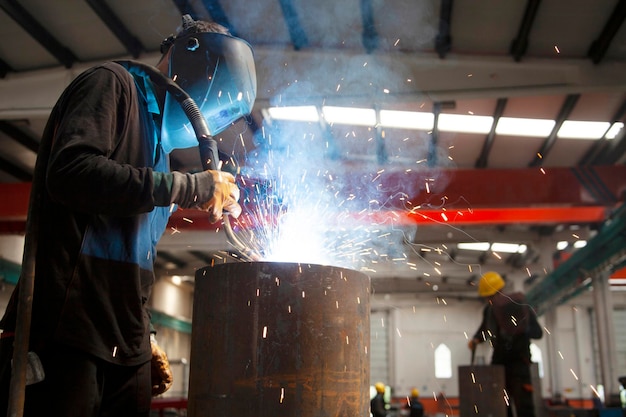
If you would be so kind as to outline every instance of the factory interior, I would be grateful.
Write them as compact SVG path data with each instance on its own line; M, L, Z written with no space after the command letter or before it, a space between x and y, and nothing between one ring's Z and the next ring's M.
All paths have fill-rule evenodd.
M211 357L193 352L213 318L211 306L227 302L219 294L250 304L244 284L232 276L203 278L206 267L227 264L231 271L265 271L264 262L295 275L318 274L320 264L354 287L360 308L346 310L345 320L358 334L342 339L356 351L347 361L364 380L345 395L360 389L362 417L369 415L369 401L377 382L385 383L389 417L408 416L405 406L412 389L418 389L428 417L486 415L501 416L486 410L504 401L486 388L486 403L467 409L467 367L489 366L491 351L485 342L472 353L467 344L480 323L483 305L476 288L482 274L495 270L506 280L506 291L522 291L543 327L543 338L531 341L536 416L622 416L626 393L618 378L626 375L626 134L626 0L512 0L320 0L312 3L300 0L60 0L0 0L0 312L4 309L21 273L29 198L40 138L51 110L65 87L84 70L105 61L129 59L156 65L161 42L180 27L182 14L219 23L253 47L257 89L253 112L216 136L218 147L237 167L243 214L212 225L205 212L189 209L173 211L154 260L155 282L149 304L159 343L166 350L175 377L171 390L153 400L153 415L187 416L191 391L203 392L206 380L221 377L234 384L237 354ZM301 414L277 412L299 388L299 376L279 389L247 390L251 395L277 395L271 412L260 410L256 416L351 416L343 410L322 414L313 394ZM248 314L234 315L231 323L218 323L225 347L252 336L266 339L265 328L230 333L228 325L248 329ZM203 170L197 147L171 152L170 169L194 173ZM329 349L331 336L320 331L303 352L335 359L338 350ZM278 356L290 349L258 347L257 355ZM337 292L336 308L353 297L347 289ZM276 325L304 324L307 319L293 315ZM327 308L321 301L310 314L326 318ZM352 316L363 306L368 308L360 317ZM223 282L243 291L234 294ZM247 249L260 255L252 260Z

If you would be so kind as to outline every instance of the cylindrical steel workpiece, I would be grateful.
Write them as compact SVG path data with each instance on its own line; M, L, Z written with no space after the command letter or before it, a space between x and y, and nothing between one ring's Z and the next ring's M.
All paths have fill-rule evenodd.
M196 417L360 417L369 415L370 278L366 275L349 269L311 264L261 262L224 263L196 271L192 327L188 416Z

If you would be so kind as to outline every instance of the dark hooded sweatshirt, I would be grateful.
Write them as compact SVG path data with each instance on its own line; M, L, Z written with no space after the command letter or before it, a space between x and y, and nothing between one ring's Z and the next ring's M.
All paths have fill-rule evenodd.
M52 341L80 349L109 362L122 365L136 365L150 360L149 330L150 320L146 305L154 281L153 264L156 255L155 246L165 229L176 193L192 195L195 191L182 174L169 173L168 158L159 150L158 135L159 127L150 111L158 113L151 84L139 71L132 74L118 63L107 63L88 70L77 77L66 89L53 109L42 138L34 175L29 220L38 226L29 243L36 244L35 283L30 341L32 350L40 349ZM6 333L13 331L15 324L17 289L0 324ZM202 177L202 188L212 195L213 184L209 177Z

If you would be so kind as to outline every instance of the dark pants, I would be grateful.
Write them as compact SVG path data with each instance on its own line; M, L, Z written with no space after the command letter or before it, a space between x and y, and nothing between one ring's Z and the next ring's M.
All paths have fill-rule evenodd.
M516 411L518 417L535 417L532 381L529 364L520 361L516 361L505 364L505 383L508 394L512 398ZM512 410L509 408L508 416L512 416Z
M49 415L57 415L67 417L147 417L150 413L151 391L150 362L139 366L127 367L110 364L78 350L61 346L56 346L41 352L37 352L42 362L46 378L41 382L27 386L25 393L24 417L31 417ZM12 338L0 339L0 413L6 416L10 381L10 363L12 356Z

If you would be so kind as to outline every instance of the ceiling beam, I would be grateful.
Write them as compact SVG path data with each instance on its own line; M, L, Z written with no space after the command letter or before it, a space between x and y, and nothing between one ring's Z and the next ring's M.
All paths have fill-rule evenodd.
M439 30L435 40L435 49L441 59L445 58L445 57L452 47L451 29L452 23L452 18L453 0L442 0L441 3L439 21Z
M587 55L595 65L601 62L609 48L616 34L626 18L626 0L620 0L616 5L614 9L602 30L598 38L593 41L588 51Z
M362 22L362 44L367 53L370 53L377 49L379 41L378 33L376 31L372 0L360 0L360 6Z
M173 0L174 3L181 15L190 14L193 18L194 14L194 10L190 4L191 3L187 0Z
M612 145L614 146L615 141L623 140L624 134L624 128L621 133L617 138L608 141L604 134L601 139L595 141L589 149L578 162L578 165L597 164L601 164L606 155L610 153L610 149ZM617 122L621 122L626 115L626 98L609 121L612 124Z
M14 71L14 69L5 61L1 59L0 60L0 78L5 78L8 73Z
M0 171L3 171L8 174L20 181L24 181L28 182L32 181L33 177L32 173L28 172L23 168L4 158L0 155ZM5 201L13 197L9 195L4 197Z
M213 21L227 28L233 36L238 36L238 33L236 29L231 23L226 14L219 0L203 0L202 3L207 11L210 15ZM194 13L190 13L195 20L197 18Z
M495 134L496 127L500 118L501 118L504 112L507 102L507 98L499 98L496 103L496 107L493 114L493 122L490 131L485 139L481 152L475 164L475 168L486 168L488 164L488 160L491 149L493 145L496 133Z
M144 51L144 47L138 39L134 36L105 2L101 0L85 0L88 4L98 16L114 34L117 38L125 47L128 52L135 58L139 57L140 53Z
M524 15L520 24L517 36L513 41L510 48L510 53L516 62L520 61L522 57L526 52L528 45L528 38L538 10L541 0L528 0Z
M569 94L566 98L555 120L556 122L549 136L544 141L532 160L529 164L530 167L537 167L543 165L543 161L555 143L557 138L557 134L563 123L569 116L574 108L581 94Z
M0 132L4 133L28 149L36 153L38 152L39 146L39 141L35 135L20 128L14 124L10 122L4 120L0 120Z
M0 7L31 36L45 48L61 63L67 68L70 68L78 59L69 49L64 46L38 22L33 17L30 13L15 0L0 0Z
M293 0L278 0L291 38L291 41L295 50L300 50L308 45L308 38L301 24L297 10L293 3Z
M439 117L441 113L442 109L442 102L435 102L433 105L433 116L434 114L433 128L430 134L430 140L428 145L427 162L427 167L433 167L437 166L438 161L437 154L439 138L439 132L438 127Z

